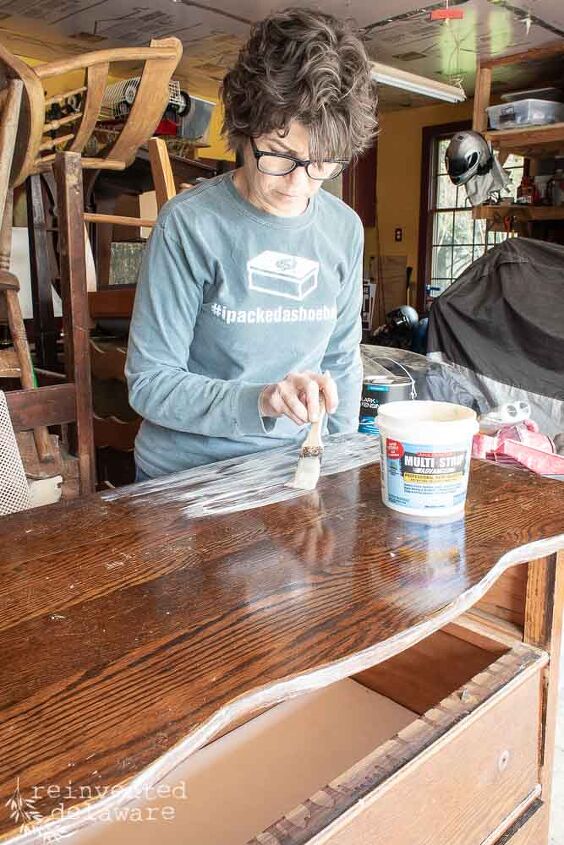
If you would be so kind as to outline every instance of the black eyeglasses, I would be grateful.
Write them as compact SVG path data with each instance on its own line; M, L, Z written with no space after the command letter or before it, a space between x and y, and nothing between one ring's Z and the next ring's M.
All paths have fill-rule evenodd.
M348 164L348 160L337 160L323 161L319 163L308 160L302 160L289 154L262 151L257 149L254 139L250 138L250 142L257 165L258 170L266 175L281 176L287 175L292 172L298 167L304 167L308 176L315 180L324 181L337 178Z

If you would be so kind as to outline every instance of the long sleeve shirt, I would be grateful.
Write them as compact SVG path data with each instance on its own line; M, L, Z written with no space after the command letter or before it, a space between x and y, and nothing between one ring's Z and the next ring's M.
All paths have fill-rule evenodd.
M282 218L259 210L241 196L227 173L177 196L164 207L149 239L139 277L130 331L126 371L131 406L144 418L135 443L136 464L151 477L303 440L305 430L287 418L262 418L258 398L266 385L280 381L290 371L330 371L338 387L339 408L328 420L329 433L357 430L362 374L360 358L362 283L363 228L358 216L337 198L322 190L313 197L303 215Z

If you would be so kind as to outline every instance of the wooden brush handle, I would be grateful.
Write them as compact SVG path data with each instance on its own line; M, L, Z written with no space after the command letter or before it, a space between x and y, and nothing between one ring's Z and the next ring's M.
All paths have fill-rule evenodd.
M319 403L320 401L320 406L319 417L317 421L311 424L310 430L302 446L309 448L322 447L321 433L325 412L325 402L322 394L320 394Z

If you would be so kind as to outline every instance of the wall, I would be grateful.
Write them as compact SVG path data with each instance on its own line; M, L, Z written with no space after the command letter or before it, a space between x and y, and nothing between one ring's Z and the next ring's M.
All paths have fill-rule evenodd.
M210 147L201 149L200 154L201 158L222 159L233 161L235 160L235 154L229 150L225 141L221 135L221 128L223 120L223 109L222 104L218 102L213 112L210 125L209 138ZM193 93L198 97L198 92L194 90Z
M458 104L444 104L385 113L380 116L380 132L378 140L377 193L380 248L382 255L397 256L407 256L407 264L414 268L413 281L415 281L417 272L420 202L422 128L426 126L444 124L472 118L473 100ZM376 228L366 228L366 258L377 253L377 239ZM403 228L403 241L398 243L394 239L394 230L398 227Z

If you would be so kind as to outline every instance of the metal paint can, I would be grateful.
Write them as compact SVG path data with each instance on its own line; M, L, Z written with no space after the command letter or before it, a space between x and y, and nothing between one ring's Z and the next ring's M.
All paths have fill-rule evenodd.
M368 377L364 378L360 406L359 433L379 436L377 421L378 409L380 405L398 401L405 401L411 399L412 381L408 376L395 376L391 374Z

